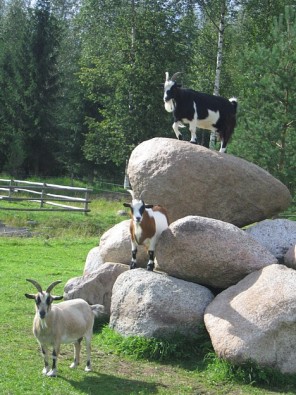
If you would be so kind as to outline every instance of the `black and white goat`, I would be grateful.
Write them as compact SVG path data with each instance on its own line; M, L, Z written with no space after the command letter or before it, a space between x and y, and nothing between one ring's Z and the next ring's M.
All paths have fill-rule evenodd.
M51 304L55 300L61 300L64 296L54 296L50 294L51 290L62 281L54 281L44 292L39 283L31 279L26 279L35 286L38 291L38 294L24 294L27 298L35 300L36 306L36 312L33 323L33 333L41 347L42 352L44 359L44 368L42 374L53 377L57 375L57 360L59 353L61 344L70 343L74 343L74 361L69 367L74 368L79 364L80 360L81 341L85 336L87 355L87 363L84 371L91 371L91 360L90 356L91 350L91 339L93 331L94 316L104 315L104 309L102 305L96 305L90 306L84 299L76 299L65 301L55 305ZM49 367L48 356L48 346L53 346L52 357L53 361L51 370Z
M182 141L182 135L179 130L179 127L184 127L183 123L189 125L189 129L191 133L191 143L196 143L196 127L212 131L218 132L221 140L221 145L220 152L225 152L230 138L236 125L237 99L235 98L227 99L220 96L211 95L188 89L182 88L177 84L176 80L180 72L175 73L170 79L168 72L165 72L166 78L164 85L164 104L166 111L173 112L174 118L173 129L178 139Z
M124 207L129 207L131 211L130 231L131 241L132 257L130 267L132 269L136 268L137 245L144 245L148 251L149 259L146 270L153 271L154 267L155 250L156 244L162 232L169 227L169 222L167 212L164 207L157 205L146 205L142 199L143 191L138 199L135 199L133 191L128 190L132 197L132 203L124 203Z

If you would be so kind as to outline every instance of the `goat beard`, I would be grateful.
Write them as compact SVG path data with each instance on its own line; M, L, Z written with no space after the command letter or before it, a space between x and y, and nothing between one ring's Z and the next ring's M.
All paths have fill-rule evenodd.
M46 329L47 327L46 320L44 319L40 319L40 324L42 329Z
M172 98L171 100L167 101L164 103L165 109L168 112L173 112L175 108L175 104Z

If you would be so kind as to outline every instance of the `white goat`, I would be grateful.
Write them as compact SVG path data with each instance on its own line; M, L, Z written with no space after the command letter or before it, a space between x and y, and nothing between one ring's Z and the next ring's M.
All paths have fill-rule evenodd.
M54 281L44 292L39 283L31 279L26 280L30 282L37 288L38 294L24 294L27 298L35 300L36 306L36 312L33 323L33 333L41 347L41 349L44 359L44 368L42 373L52 377L57 375L57 360L59 353L61 344L68 343L74 343L74 361L70 367L74 368L79 364L80 360L81 341L85 336L87 355L87 362L85 371L91 371L91 361L90 357L91 349L91 340L93 329L94 317L105 313L103 305L96 305L90 306L84 299L76 299L65 301L55 305L51 304L55 300L61 300L64 296L54 296L50 294L51 290L62 281ZM48 356L48 345L53 347L52 357L53 361L51 370L49 367Z
M149 259L146 270L153 271L154 267L154 257L156 244L161 234L169 225L168 215L166 210L164 207L157 205L146 205L142 199L141 199L143 192L141 194L139 199L135 199L133 191L128 190L132 197L132 203L124 203L124 206L131 208L131 216L130 229L132 252L132 257L130 267L133 270L136 266L137 245L144 245L148 251Z

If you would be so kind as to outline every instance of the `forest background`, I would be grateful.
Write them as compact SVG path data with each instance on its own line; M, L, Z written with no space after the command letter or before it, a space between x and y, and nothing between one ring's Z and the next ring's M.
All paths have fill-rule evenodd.
M163 84L166 72L182 71L181 83L185 86L213 94L217 57L217 47L221 10L225 10L223 56L219 94L226 97L236 96L239 102L238 125L228 149L229 153L246 159L264 168L288 186L294 195L296 190L296 5L292 0L85 0L0 0L0 172L19 177L36 176L67 176L92 180L102 177L122 181L127 159L134 147L143 141L155 137L175 137L172 130L172 116L163 109ZM208 132L200 131L199 141L208 145Z

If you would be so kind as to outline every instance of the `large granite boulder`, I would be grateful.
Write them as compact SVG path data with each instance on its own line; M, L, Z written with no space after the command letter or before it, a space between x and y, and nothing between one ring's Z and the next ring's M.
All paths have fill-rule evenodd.
M131 258L131 245L129 229L130 220L124 220L111 228L102 235L99 245L90 250L86 259L84 270L84 275L85 275L97 270L101 265L107 262L112 262L116 263L118 262L129 265ZM137 263L139 267L146 267L148 261L147 252L143 246L139 246L137 256Z
M171 138L154 138L138 145L133 151L129 159L128 172L130 183L136 195L145 190L144 198L147 203L160 204L167 208L171 222L189 215L197 215L217 219L234 224L240 227L268 218L287 208L291 201L291 196L287 188L283 184L261 168L242 159L226 154L219 153L197 145Z
M264 247L259 243L250 237L242 230L231 224L218 220L196 216L187 216L172 223L167 230L161 234L157 247L157 262L156 269L163 271L172 276L185 280L201 284L224 289L236 283L242 279L248 274L269 265L277 262L276 258Z
M296 245L292 245L284 256L284 264L288 267L295 269L296 269Z
M211 338L214 349L218 356L222 358L238 364L252 360L261 365L273 367L284 373L296 373L296 271L283 265L271 265L249 275L237 284L220 293L207 308L205 314L205 324Z
M283 263L284 257L289 248L296 244L296 221L285 219L275 219L271 220L266 220L249 227L246 230L249 236L250 236L259 242L264 246L277 258L280 263Z
M64 288L64 299L66 300L78 298L81 298L87 301L90 305L97 304L104 305L106 314L110 315L110 310L112 290L114 284L118 276L128 269L129 266L118 263L108 263L108 262L99 266L97 270L83 276L70 279L66 284Z
M111 307L110 327L125 336L138 336L162 338L178 333L193 337L197 334L199 325L203 323L203 319L205 308L213 299L213 295L210 290L202 286L196 284L190 283L161 274L140 269L134 269L121 274L117 279L113 287Z

